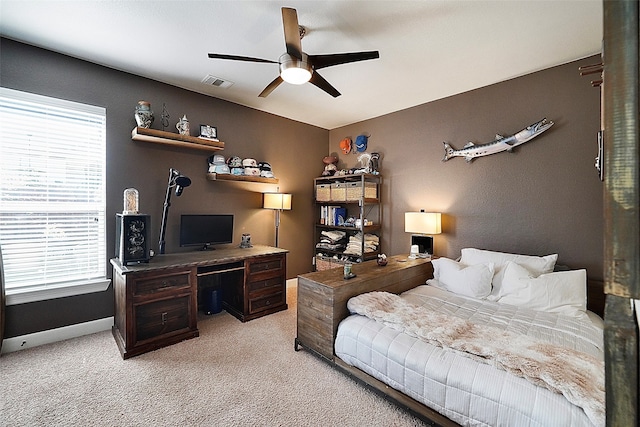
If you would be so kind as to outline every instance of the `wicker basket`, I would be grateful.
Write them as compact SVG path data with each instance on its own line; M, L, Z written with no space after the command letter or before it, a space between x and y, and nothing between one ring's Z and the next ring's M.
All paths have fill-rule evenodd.
M317 184L316 187L316 201L330 201L331 199L331 185L329 184Z
M346 184L346 200L351 201L355 201L360 199L363 195L363 191L362 182L351 182ZM373 199L377 198L377 187L375 183L364 182L364 197Z
M315 260L316 266L316 271L322 271L335 268L342 268L344 264L344 261L338 260L334 258L326 257L317 255Z
M335 184L331 184L331 201L346 201L346 183L333 183Z

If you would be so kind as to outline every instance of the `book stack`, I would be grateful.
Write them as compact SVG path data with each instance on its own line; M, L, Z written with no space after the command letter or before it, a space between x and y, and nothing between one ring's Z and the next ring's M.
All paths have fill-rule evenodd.
M335 226L340 226L344 225L347 218L347 209L339 206L320 206L320 223L324 225Z

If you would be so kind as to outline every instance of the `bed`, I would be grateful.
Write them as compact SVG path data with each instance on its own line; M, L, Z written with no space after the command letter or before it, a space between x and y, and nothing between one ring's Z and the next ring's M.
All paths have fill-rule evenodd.
M587 279L585 270L557 270L557 255L537 257L465 248L458 260L443 258L433 260L434 277L425 284L398 295L382 292L371 292L351 298L347 304L351 314L339 324L335 342L336 364L399 402L414 402L407 406L437 424L479 426L604 426L604 377L603 320L587 308Z

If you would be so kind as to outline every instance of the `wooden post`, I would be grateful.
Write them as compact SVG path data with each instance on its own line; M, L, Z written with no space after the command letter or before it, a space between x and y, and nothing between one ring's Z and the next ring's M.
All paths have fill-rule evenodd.
M635 426L639 424L638 407L638 307L640 303L640 159L638 99L639 95L638 72L639 53L638 0L612 1L604 0L603 83L604 140L605 146L605 291L606 295L604 344L605 348L606 400L606 416L607 426Z
M606 426L638 426L638 328L634 320L634 311L629 299L608 294L605 311L605 359L606 405Z

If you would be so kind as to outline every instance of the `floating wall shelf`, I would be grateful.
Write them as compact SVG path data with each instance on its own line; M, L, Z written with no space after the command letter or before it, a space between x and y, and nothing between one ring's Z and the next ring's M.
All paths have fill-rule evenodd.
M224 142L218 141L213 141L196 137L146 128L137 127L132 130L132 140L156 143L179 147L203 150L208 151L219 151L224 149ZM211 181L255 182L260 183L276 184L280 181L275 178L268 178L253 176L208 173L206 178Z
M224 149L224 142L218 141L214 141L196 137L146 128L137 127L132 130L132 140L137 141L142 141L162 144L180 147L211 151L219 151Z
M268 178L256 176L223 174L209 173L207 175L207 179L211 181L224 181L247 182L254 182L263 183L276 184L280 181L276 178Z

